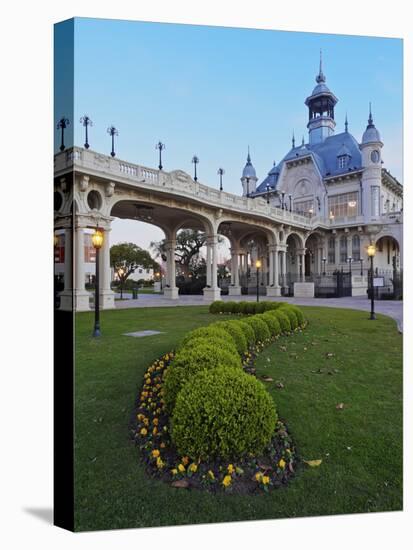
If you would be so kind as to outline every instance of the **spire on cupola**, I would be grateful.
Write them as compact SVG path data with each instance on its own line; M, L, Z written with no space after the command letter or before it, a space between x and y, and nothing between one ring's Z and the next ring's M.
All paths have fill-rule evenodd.
M322 51L320 48L320 56L319 69L319 73L316 78L316 82L319 84L320 83L324 83L326 80L326 78L322 70Z
M326 84L326 77L323 71L323 66L322 53L320 49L320 57L319 72L315 79L317 84L313 90L311 95L305 99L305 103L308 107L309 111L309 121L307 125L309 132L309 138L310 146L321 143L328 137L334 133L335 124L334 115L334 108L338 100L330 90Z
M295 137L294 132L293 130L292 137L292 148L295 148Z
M371 102L369 102L369 113L368 124L362 138L362 144L371 143L381 143L381 137L379 132L375 126L373 119L371 106Z
M247 161L243 170L242 174L241 181L243 185L243 195L247 197L254 193L256 189L256 184L258 180L256 176L256 171L251 161L250 149L248 145Z

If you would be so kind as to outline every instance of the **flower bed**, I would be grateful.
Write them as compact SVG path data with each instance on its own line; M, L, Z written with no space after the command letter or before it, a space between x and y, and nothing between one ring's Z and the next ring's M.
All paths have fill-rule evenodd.
M176 352L167 353L151 365L145 373L143 386L138 397L132 423L132 435L141 452L141 456L149 474L174 486L204 489L212 492L251 493L269 490L286 484L294 472L297 456L285 424L279 419L273 402L262 382L249 376L255 375L254 359L263 348L283 334L294 334L291 325L299 325L293 330L302 330L306 323L303 315L300 323L297 315L292 317L264 306L266 313L246 316L240 321L230 320L213 324L188 334ZM234 358L228 367L228 349L237 350L240 360ZM228 347L222 346L222 332L226 328ZM205 355L209 349L216 352Z

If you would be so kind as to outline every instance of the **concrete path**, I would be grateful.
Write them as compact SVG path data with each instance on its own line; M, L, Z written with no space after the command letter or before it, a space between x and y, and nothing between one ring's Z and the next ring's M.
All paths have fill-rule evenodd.
M203 305L208 305L204 300L202 295L196 295L180 296L178 300L171 300L165 299L163 295L151 294L140 294L137 300L129 299L114 302L117 309L144 307L167 307ZM324 299L322 298L303 298L281 297L272 298L270 297L260 296L260 300L273 301L284 301L299 305L317 306L352 309L366 311L370 311L370 301L365 296L357 297L333 298ZM388 316L392 318L396 321L399 331L403 332L403 301L381 300L375 302L375 311ZM252 295L242 296L238 300L249 301L255 301L256 297ZM237 299L237 297L223 296L221 300L228 301ZM132 295L124 294L124 298L131 298ZM119 299L119 294L115 296Z

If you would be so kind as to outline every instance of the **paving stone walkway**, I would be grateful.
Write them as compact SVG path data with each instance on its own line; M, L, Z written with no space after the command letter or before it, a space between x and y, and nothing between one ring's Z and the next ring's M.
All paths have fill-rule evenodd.
M199 295L187 296L186 295L180 296L178 300L169 300L158 294L143 294L139 295L138 299L133 300L130 295L124 293L124 298L131 297L121 301L115 301L115 307L119 309L143 307L169 307L203 305L207 304L203 300L203 296ZM370 311L370 301L365 296L357 297L333 298L324 299L322 298L304 298L282 297L271 298L271 297L260 296L260 300L277 301L283 301L301 305L354 309L365 311ZM399 331L403 332L403 301L381 300L375 302L375 308L376 312L386 315L392 318L396 321ZM255 301L256 297L252 295L239 297L240 300L251 301ZM227 301L236 299L235 297L223 296L222 300Z

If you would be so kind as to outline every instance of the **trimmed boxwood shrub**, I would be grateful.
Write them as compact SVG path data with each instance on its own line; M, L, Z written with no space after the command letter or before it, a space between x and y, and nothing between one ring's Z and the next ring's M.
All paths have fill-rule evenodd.
M195 348L206 343L212 343L216 346L226 350L228 352L236 356L239 355L235 346L233 339L225 338L219 338L215 336L204 336L202 337L196 337L192 338L185 343L185 345L180 347L178 351L188 348Z
M291 329L294 330L299 327L298 326L298 321L297 316L295 312L291 307L288 303L279 308L279 311L281 311L286 314L290 321Z
M291 324L288 316L281 309L277 309L279 310L276 310L272 313L278 320L280 324L281 330L283 333L290 332L291 330Z
M230 333L222 327L218 327L216 323L210 325L205 327L200 327L191 331L186 335L181 344L178 349L180 349L186 345L191 339L201 337L210 337L210 336L228 340L233 342L235 346L235 344Z
M299 326L301 327L305 325L306 321L305 317L302 311L299 307L296 306L291 304L290 307L295 313L297 317L298 323Z
M254 302L246 302L245 311L243 311L247 314L255 314L255 309L256 303Z
M172 411L175 403L176 397L179 391L190 378L202 370L220 367L231 368L242 368L240 356L230 352L220 347L218 342L211 341L206 343L194 346L187 346L177 353L173 361L165 373L164 384L164 397L166 409Z
M232 313L235 314L240 314L242 311L242 303L240 302L234 302L233 310Z
M233 313L234 307L236 303L237 302L231 301L227 301L229 302L223 302L223 307L222 311L225 313Z
M265 302L257 302L259 303L255 303L255 308L254 312L255 314L259 314L264 312L266 307Z
M276 316L270 313L271 312L267 312L260 315L259 318L263 319L266 323L267 324L270 331L272 337L276 337L277 336L281 333L281 329L280 324Z
M263 311L269 311L278 309L282 304L282 302L263 302L265 305L265 310Z
M234 341L236 348L238 352L242 357L248 349L248 343L246 338L244 335L242 328L238 326L236 322L226 321L221 321L223 322L214 323L214 326L222 327L224 329L231 335Z
M222 301L215 301L211 303L209 307L209 311L212 315L213 314L219 313L223 311L224 302Z
M264 320L260 319L256 316L245 318L245 322L249 324L253 328L255 336L255 343L262 342L270 339L271 335L268 327Z
M240 326L243 331L245 338L246 336L247 342L249 347L254 345L255 341L255 334L254 330L251 325L241 318L239 321L232 321L232 322L236 323Z
M179 453L188 456L193 460L217 458L224 459L238 459L248 453L259 454L268 445L275 428L277 417L276 409L271 397L261 382L239 369L219 367L211 370L204 370L191 377L178 394L171 422L171 437Z

